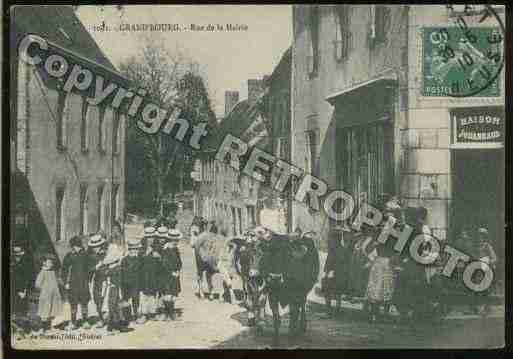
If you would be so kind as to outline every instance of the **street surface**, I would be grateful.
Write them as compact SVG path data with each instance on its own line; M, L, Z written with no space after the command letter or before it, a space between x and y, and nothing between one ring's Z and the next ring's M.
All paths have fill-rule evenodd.
M179 246L183 261L182 292L176 306L182 314L174 322L162 322L152 321L135 327L131 332L107 335L105 331L96 329L72 331L74 335L85 334L89 335L98 334L100 338L93 340L72 340L40 338L34 339L26 338L16 342L15 347L21 349L84 349L88 348L101 349L109 349L120 348L124 349L207 348L215 349L242 348L272 348L272 322L269 308L266 312L267 316L263 334L259 336L250 328L246 326L247 316L244 308L234 304L228 304L218 300L210 301L196 298L193 291L194 264L191 249L184 240ZM504 313L499 311L484 319L477 316L465 316L454 314L438 324L418 323L411 325L387 324L369 324L361 310L346 305L342 315L332 319L326 319L321 299L312 291L308 307L308 328L305 337L291 339L287 337L288 317L284 315L281 329L280 348L471 348L493 348L502 346L504 342ZM130 225L127 228L127 237L136 236L141 230L142 226ZM69 308L66 304L64 317L60 321L69 320ZM70 333L63 330L53 330L47 334L63 334Z

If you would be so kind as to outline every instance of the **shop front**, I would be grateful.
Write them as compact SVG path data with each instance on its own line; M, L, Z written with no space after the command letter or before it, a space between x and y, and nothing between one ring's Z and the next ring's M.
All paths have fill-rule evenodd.
M357 208L364 202L378 205L383 193L394 193L394 146L393 95L396 83L392 80L386 79L381 79L338 96L330 101L335 106L334 119L336 126L336 168L337 186L353 196Z
M483 227L487 229L498 254L504 252L505 169L504 136L504 124L505 116L503 107L473 107L471 108L460 108L451 110L452 141L451 145L452 181L452 219L451 228L454 236L458 235L462 229L467 228L473 236L479 227Z

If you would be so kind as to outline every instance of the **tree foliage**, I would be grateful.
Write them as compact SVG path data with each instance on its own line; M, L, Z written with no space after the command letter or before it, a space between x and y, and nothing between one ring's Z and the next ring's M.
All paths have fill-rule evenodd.
M201 122L206 122L211 126L215 126L215 115L212 110L209 95L203 79L194 69L197 65L178 50L171 53L163 44L151 39L147 39L139 55L131 57L120 65L120 70L133 84L137 89L141 88L147 91L146 97L167 110L177 109L183 118L189 121L191 127ZM183 143L175 139L176 128L169 135L162 132L152 135L146 134L139 130L133 120L127 127L127 172L128 210L138 210L154 209L162 216L165 197L183 189L183 184L189 185L190 173L195 154L188 145L187 136Z

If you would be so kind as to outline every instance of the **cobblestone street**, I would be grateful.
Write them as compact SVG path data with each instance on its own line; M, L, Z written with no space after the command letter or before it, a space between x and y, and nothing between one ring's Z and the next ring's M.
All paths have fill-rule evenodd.
M74 335L100 335L98 340L70 340L39 338L35 339L23 339L15 344L17 348L29 349L33 344L42 349L73 348L148 348L264 348L272 346L272 322L268 308L263 335L257 336L254 330L246 326L247 316L244 308L216 300L212 301L196 299L193 289L194 266L191 249L186 242L181 242L180 247L184 264L182 279L182 292L176 307L182 314L175 322L162 322L154 321L135 327L133 331L109 336L104 331L90 330L73 331ZM504 323L500 313L493 313L491 317L484 319L477 316L463 316L453 315L443 322L433 325L425 323L418 323L414 326L391 324L368 324L360 309L351 309L349 305L345 306L344 314L336 318L326 320L320 298L312 291L308 307L308 329L304 338L287 338L288 320L286 313L282 321L280 347L287 348L333 348L436 347L442 348L455 347L497 347L503 343ZM135 225L127 228L127 236L133 236L141 229ZM65 334L69 332L55 330L48 334Z

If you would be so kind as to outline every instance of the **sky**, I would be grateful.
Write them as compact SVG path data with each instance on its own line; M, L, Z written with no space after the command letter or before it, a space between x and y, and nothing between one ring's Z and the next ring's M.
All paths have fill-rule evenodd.
M240 100L247 98L247 79L261 79L263 75L271 74L284 52L292 44L292 9L289 5L138 5L126 6L121 12L113 6L80 6L76 13L106 55L117 68L123 60L139 53L142 41L140 32L119 31L121 24L178 24L185 31L175 32L154 32L146 31L143 35L160 36L170 50L178 48L200 64L200 70L205 77L216 115L221 117L224 113L224 92L228 90L240 91ZM202 26L222 24L225 30L227 24L248 26L246 31L191 31L191 24ZM112 30L108 32L95 31L94 26L103 22Z

